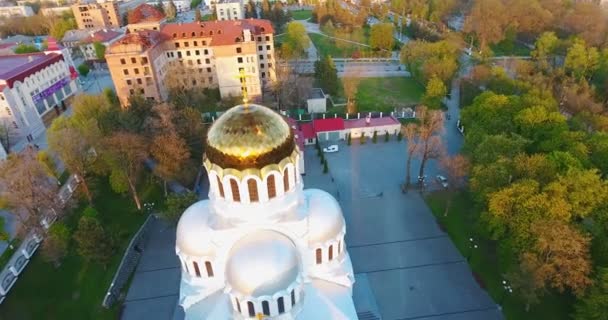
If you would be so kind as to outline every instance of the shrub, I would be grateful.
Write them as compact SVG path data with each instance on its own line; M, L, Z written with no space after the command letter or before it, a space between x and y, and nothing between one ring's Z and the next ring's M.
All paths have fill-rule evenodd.
M80 75L85 76L87 76L90 70L89 66L85 64L80 64L77 68Z
M373 143L377 143L377 131L374 131L373 135L372 140Z
M63 222L57 222L50 227L50 228L47 236L43 243L41 252L42 254L42 258L46 261L52 263L55 267L59 267L62 259L66 256L68 250L70 235L70 230Z
M385 133L385 137L384 141L387 142L388 142L390 137L389 138L389 133L387 130Z
M349 145L350 147L351 143L351 135L350 132L347 136L347 145Z
M83 211L82 216L84 217L97 218L95 219L99 218L98 215L98 211L94 208L90 206L87 206Z
M188 193L178 194L173 193L168 196L166 200L166 209L161 212L160 215L161 218L166 220L175 226L184 211L192 204L198 200L196 194L192 192L186 192Z
M402 141L403 137L403 134L400 130L397 135L397 139L398 141Z
M365 134L363 132L360 137L360 144L365 144L366 140Z
M323 163L323 172L325 175L328 171L328 165L326 159Z
M320 158L321 164L323 164L325 160L324 155L322 152Z
M81 217L79 221L77 230L74 235L74 238L78 247L78 252L85 260L100 263L105 267L111 260L113 252L113 242L111 237L106 233L98 219L89 217Z

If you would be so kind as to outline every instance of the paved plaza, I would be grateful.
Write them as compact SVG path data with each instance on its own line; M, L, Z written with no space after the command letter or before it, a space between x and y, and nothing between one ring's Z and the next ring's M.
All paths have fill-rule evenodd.
M346 239L356 276L365 275L377 304L382 319L483 320L503 319L496 305L475 281L464 258L453 245L447 234L440 230L432 214L418 192L402 193L399 187L405 177L405 142L398 142L394 139L385 143L381 138L377 144L369 142L361 147L356 141L351 147L341 143L339 152L327 155L330 173L323 176L316 152L313 148L308 148L306 154L307 174L304 179L306 188L320 188L330 191L337 197L343 209L347 225ZM436 163L430 162L426 172L431 178L438 173ZM417 172L419 162L413 161L412 172Z

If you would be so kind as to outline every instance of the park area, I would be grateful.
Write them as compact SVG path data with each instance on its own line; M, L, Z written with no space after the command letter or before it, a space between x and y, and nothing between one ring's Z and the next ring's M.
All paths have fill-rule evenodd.
M446 201L448 196L447 192L436 192L427 196L426 200L442 229L449 234L451 239L462 255L469 258L469 264L475 276L481 287L488 291L495 301L503 306L503 313L507 319L539 319L568 320L573 311L572 305L575 299L565 294L548 293L542 297L539 303L531 306L529 311L525 311L525 302L517 296L507 294L502 285L505 271L504 266L508 264L509 256L501 255L496 242L483 236L477 227L480 215L480 211L476 207L471 194L466 192L455 194L447 216L444 215ZM478 247L473 250L471 238Z
M405 107L410 106L419 102L424 91L423 87L413 79L409 77L381 77L377 78L362 78L355 98L358 111L376 111L389 112L393 111L395 107Z
M307 20L311 18L312 16L312 10L307 10L301 9L303 10L297 10L291 11L292 18L295 20Z
M98 212L98 216L107 234L111 235L116 247L107 268L99 264L86 262L77 252L75 242L71 241L67 255L57 269L53 264L44 261L40 252L36 253L0 307L0 319L38 320L83 319L119 319L120 302L109 310L101 306L103 299L121 260L125 249L132 237L141 226L148 214L137 210L130 195L113 193L106 179L97 179L91 187L95 192L94 207ZM143 203L155 203L155 207L160 206L163 198L160 184L147 175L139 190ZM65 218L64 222L73 233L86 205L83 200L76 208L71 210Z

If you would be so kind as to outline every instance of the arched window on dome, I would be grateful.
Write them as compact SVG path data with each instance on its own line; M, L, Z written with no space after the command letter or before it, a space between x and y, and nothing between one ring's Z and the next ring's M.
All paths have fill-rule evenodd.
M247 303L249 316L251 317L255 317L256 316L255 309L253 302L249 301Z
M242 313L240 303L238 299L239 298L235 298L235 302L237 307L237 309L239 313Z
M330 245L328 251L328 260L330 260L330 262L333 258L333 245Z
M296 290L292 289L291 294L291 303L292 307L294 306L296 301L295 300L295 291Z
M270 311L269 302L267 301L262 301L263 314L269 316L270 316Z
M250 202L258 202L259 200L258 190L257 186L257 182L255 179L251 178L247 181L248 190L249 194Z
M186 261L185 262L184 260L183 265L185 269L186 273L190 273L189 270L188 265Z
M230 186L231 188L233 201L240 202L240 195L238 183L235 179L230 179Z
M317 250L316 248L316 264L321 264L322 262L322 251L319 247Z
M270 174L267 178L267 183L268 198L271 199L275 197L276 197L276 187L275 178L274 174Z
M193 264L195 271L196 276L199 277L201 276L200 270L197 262L195 261L193 261Z
M214 275L212 266L210 261L206 261L205 264L206 269L208 277L213 277Z
M289 189L289 177L288 168L285 168L283 172L283 178L284 190L286 193Z
M225 197L224 194L224 190L222 182L220 178L218 177L220 176L216 176L217 180L217 183L220 197L224 198Z
M279 314L281 314L285 312L284 299L283 297L279 297L277 301L278 306L278 310Z

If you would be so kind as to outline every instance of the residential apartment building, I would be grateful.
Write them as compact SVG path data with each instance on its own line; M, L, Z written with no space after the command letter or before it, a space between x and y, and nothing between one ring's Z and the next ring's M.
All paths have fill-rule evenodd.
M29 140L33 139L40 135L55 117L65 111L67 107L65 100L74 95L78 90L76 83L77 73L60 51L0 56L0 121L11 128L11 135L18 140L25 138Z
M243 3L239 0L221 0L215 4L216 15L218 20L237 20L244 19L244 12Z
M274 31L270 21L255 19L163 24L159 33L153 30L143 31L128 34L111 45L106 52L106 59L119 97L123 105L127 105L129 96L135 94L140 94L149 99L160 101L165 100L170 87L175 86L193 88L219 88L222 97L241 96L244 90L252 98L261 96L262 92L275 78L275 62L273 38Z
M97 56L97 52L95 48L95 43L99 43L106 47L106 48L119 39L123 34L119 29L113 30L104 29L93 32L88 36L80 41L79 47L82 53L85 60L90 61L95 61L101 59Z
M117 28L121 26L121 18L118 6L118 2L103 2L99 3L95 2L86 3L83 2L72 5L72 10L79 29L111 28Z
M21 16L25 17L28 16L32 16L35 14L34 13L33 9L29 6L0 6L0 17L8 18L17 16Z
M173 2L175 6L178 13L183 12L189 11L191 8L191 1L187 0L173 0ZM168 7L171 1L172 0L161 0L163 6L166 11ZM150 0L146 3L153 6L158 5L159 1L157 0Z

